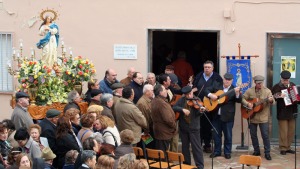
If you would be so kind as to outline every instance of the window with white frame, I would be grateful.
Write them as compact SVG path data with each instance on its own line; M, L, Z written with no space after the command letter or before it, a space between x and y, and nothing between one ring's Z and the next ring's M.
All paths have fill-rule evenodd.
M8 71L8 65L10 62L12 66L12 33L4 33L0 32L0 70L1 68L0 75L0 92L11 92L14 90L13 85L13 76L10 75Z

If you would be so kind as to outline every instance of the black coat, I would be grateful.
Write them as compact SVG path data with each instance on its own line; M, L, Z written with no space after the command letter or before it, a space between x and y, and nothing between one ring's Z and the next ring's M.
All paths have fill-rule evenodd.
M56 126L46 118L42 120L39 124L40 125L42 130L41 131L41 135L39 136L44 137L46 137L48 140L49 147L50 147L54 154L55 152L55 155L57 151L56 140Z
M58 158L58 168L62 168L64 166L65 160L65 155L68 151L73 150L77 150L79 152L81 151L79 146L76 140L75 135L74 135L70 132L65 135L65 136L58 138L57 139L57 154L56 154Z
M275 98L275 99L277 103L277 119L280 120L289 120L295 118L293 114L296 113L297 113L298 109L297 108L297 104L293 104L288 106L285 106L284 99L282 98ZM280 82L273 86L272 90L272 94L281 93L281 90L286 89L288 88L286 87ZM292 82L290 82L290 86L294 86L296 85Z
M229 122L234 121L235 111L235 104L236 102L240 103L242 100L242 95L240 92L238 99L236 96L234 89L235 88L232 84L229 89L226 93L226 95L228 98L227 102L224 103L220 105L218 109L210 113L213 113L213 118L215 118L218 114L219 109L220 107L221 109L221 121L225 122ZM215 93L219 90L223 90L223 84L218 83L214 83L213 86L207 88L204 93L206 97L209 93Z
M134 91L134 97L133 102L135 105L142 96L143 94L143 85L140 85L134 81L133 80L130 84L131 88L132 87Z
M223 80L221 76L218 73L214 72L213 71L213 75L208 79L210 80L206 81L205 80L203 76L203 72L204 74L203 70L202 72L198 73L195 78L193 85L193 87L197 87L198 91L195 94L195 96L199 97L202 101L205 94L204 92L207 87L210 87L214 85L214 83L218 82L218 84L223 84Z

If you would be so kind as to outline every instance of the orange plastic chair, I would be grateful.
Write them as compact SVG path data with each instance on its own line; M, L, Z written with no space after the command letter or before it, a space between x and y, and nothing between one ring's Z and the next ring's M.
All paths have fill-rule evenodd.
M244 165L249 165L257 166L257 169L259 169L260 165L261 167L262 160L260 156L246 155L241 155L239 159L240 164L242 164L243 165L243 169L244 169Z

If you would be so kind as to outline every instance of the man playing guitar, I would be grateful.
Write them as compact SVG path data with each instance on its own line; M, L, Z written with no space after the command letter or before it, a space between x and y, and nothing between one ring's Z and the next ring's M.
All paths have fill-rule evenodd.
M271 160L270 151L269 129L268 118L269 120L270 110L270 106L274 101L274 99L272 95L271 90L265 87L264 88L263 80L264 82L264 77L260 75L258 75L253 78L255 85L255 86L250 88L244 93L242 103L243 105L248 107L249 109L253 108L253 103L247 101L253 99L257 98L261 100L262 99L268 98L268 101L263 103L263 109L259 112L255 113L253 117L249 119L249 125L251 138L254 150L254 151L253 155L258 156L260 156L260 152L259 143L257 135L257 127L259 126L264 145L265 151L264 150L266 160Z

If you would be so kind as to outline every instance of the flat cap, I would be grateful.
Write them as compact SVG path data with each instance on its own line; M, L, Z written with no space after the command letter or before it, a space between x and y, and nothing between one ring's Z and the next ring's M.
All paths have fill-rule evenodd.
M121 83L114 83L113 85L112 83L111 89L114 90L118 89L119 88L123 88L125 85Z
M291 75L291 73L289 71L285 70L280 73L282 74L280 74L282 79L290 79Z
M103 91L99 89L92 89L91 94L92 99L93 97L103 93Z
M259 83L263 82L265 78L264 77L260 75L255 75L257 76L253 77L253 80L258 83Z
M224 76L225 79L229 80L233 79L233 75L229 73L225 73Z
M53 160L56 156L53 152L49 147L45 147L42 151L41 159L42 158L45 160Z
M183 94L186 94L191 92L192 91L192 87L190 86L186 86L181 89L181 90Z
M48 118L52 118L57 116L60 115L61 112L55 109L49 109L46 113L46 117Z
M171 74L168 74L171 80L172 85L173 84L177 84L178 82L178 77L173 73L169 73Z
M23 92L17 92L15 98L16 96L16 99L22 98L26 97L29 98L29 95L27 93Z
M172 65L167 65L165 69L167 69L174 70L174 66Z

